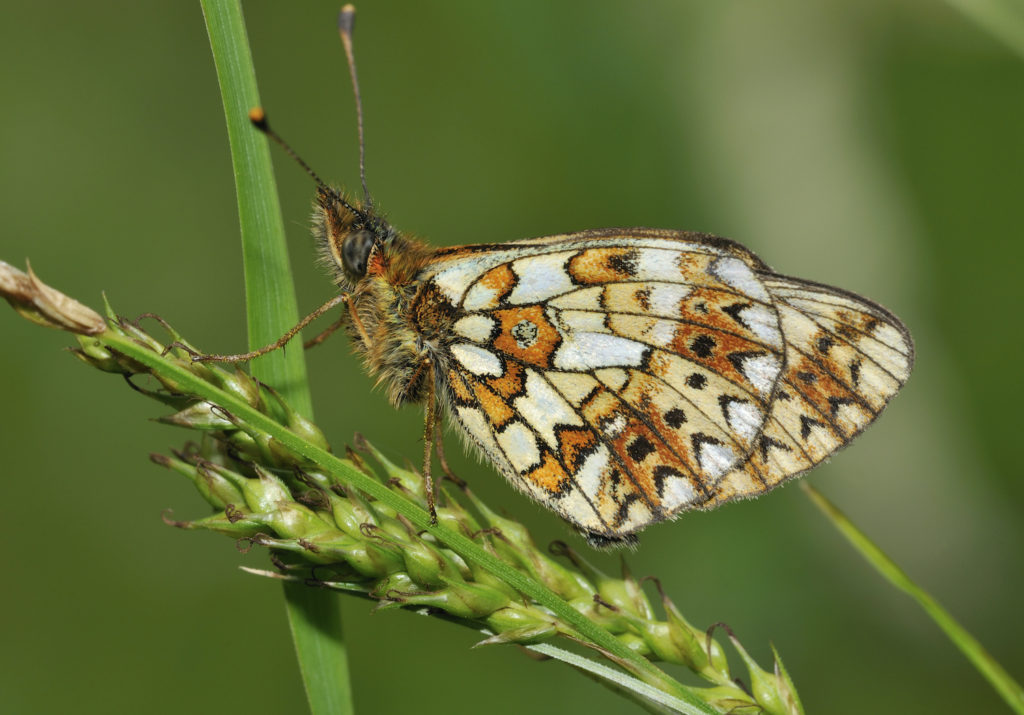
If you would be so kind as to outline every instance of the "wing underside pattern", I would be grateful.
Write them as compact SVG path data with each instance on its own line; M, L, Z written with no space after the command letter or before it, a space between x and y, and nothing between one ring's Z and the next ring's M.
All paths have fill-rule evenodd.
M909 336L899 320L872 303L835 289L768 273L757 258L732 243L667 232L604 233L453 252L422 278L456 307L450 339L441 354L438 382L452 415L465 433L515 485L591 535L615 540L686 509L709 507L735 498L757 495L824 460L872 422L908 376L913 357Z

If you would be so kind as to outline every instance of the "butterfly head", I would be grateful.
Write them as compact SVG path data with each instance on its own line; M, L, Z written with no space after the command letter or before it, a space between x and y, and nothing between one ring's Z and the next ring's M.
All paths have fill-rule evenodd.
M365 206L344 196L340 191L322 185L318 188L313 215L313 228L324 258L339 285L347 289L353 288L365 278L382 277L387 274L391 262L390 255L398 236L394 229L381 217Z

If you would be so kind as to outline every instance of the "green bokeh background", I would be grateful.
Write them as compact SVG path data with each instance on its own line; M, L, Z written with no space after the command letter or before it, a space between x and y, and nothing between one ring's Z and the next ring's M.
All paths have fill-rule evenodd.
M1024 61L948 4L912 0L754 3L732 0L573 3L363 0L356 37L366 111L369 185L395 225L444 245L497 241L597 227L642 225L707 231L741 240L779 270L865 293L901 315L917 339L918 363L913 379L875 427L810 478L964 623L1018 679L1024 672L1020 438L1024 148ZM149 464L146 454L182 443L187 433L149 422L161 409L62 352L69 338L0 312L0 427L3 572L0 594L0 712L301 713L305 708L278 587L235 568L266 563L262 554L240 555L226 538L168 529L159 518L166 506L182 519L206 512L188 484ZM245 346L237 217L222 109L198 3L7 3L0 6L0 257L19 264L28 255L43 279L96 306L102 289L125 315L157 311L204 349L231 353ZM762 664L777 645L811 713L1002 712L1005 706L922 612L871 572L794 487L651 529L629 561L636 575L656 575L695 625L727 621ZM339 597L350 643L357 710L364 713L633 712L631 706L559 664L533 662L511 647L469 651L476 634L402 611L371 615L367 602ZM353 105L334 25L334 2L249 2L245 8L263 101L276 126L323 176L358 187ZM392 411L339 339L308 354L318 420L337 447L358 429L395 456L417 459L420 413ZM309 310L330 295L331 285L314 263L306 224L312 184L278 152L275 160L301 305ZM541 539L573 538L560 523L466 457L451 438L453 465L485 498L529 522ZM615 569L617 555L594 558Z

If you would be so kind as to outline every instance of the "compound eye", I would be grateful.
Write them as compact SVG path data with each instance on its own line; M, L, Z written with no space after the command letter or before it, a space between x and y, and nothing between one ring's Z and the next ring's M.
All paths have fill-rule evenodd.
M368 258L374 244L374 236L367 230L358 230L346 237L342 247L342 256L345 268L353 275L358 277L365 276Z

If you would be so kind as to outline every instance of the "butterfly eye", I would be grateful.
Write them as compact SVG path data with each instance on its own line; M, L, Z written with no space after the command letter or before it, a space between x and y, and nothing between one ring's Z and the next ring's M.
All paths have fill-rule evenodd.
M358 230L346 237L342 249L342 257L345 269L355 276L360 277L365 275L366 271L368 258L374 244L374 235L367 230Z

